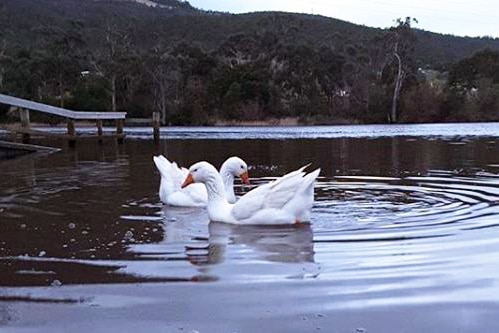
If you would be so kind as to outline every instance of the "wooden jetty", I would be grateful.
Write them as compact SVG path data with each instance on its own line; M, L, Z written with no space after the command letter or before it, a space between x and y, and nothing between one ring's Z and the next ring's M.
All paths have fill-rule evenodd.
M97 130L97 135L100 142L104 138L103 129L103 120L115 121L116 131L112 136L117 138L118 142L122 144L124 137L123 129L126 116L126 112L105 112L83 111L74 111L65 109L19 98L11 96L0 94L0 103L5 104L18 109L21 123L21 127L15 131L22 134L24 143L28 142L31 134L35 134L46 135L47 133L40 131L33 131L30 127L30 111L40 112L66 118L67 124L67 133L65 136L69 139L70 143L74 143L77 138L76 126L75 121L80 120L95 121Z

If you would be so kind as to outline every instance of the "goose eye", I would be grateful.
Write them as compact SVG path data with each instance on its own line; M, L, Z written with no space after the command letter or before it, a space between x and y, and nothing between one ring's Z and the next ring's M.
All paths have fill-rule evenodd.
M197 168L193 170L193 172L197 172L199 170Z
M239 166L242 168L240 169L244 169L244 166L243 165Z

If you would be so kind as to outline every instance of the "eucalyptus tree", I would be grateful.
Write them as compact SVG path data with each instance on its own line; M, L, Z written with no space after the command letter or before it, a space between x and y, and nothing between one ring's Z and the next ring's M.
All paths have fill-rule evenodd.
M126 101L130 99L133 94L134 83L139 80L133 74L137 72L132 69L139 59L132 35L130 31L130 26L126 23L121 22L115 17L111 17L106 20L104 30L102 45L93 52L93 68L97 74L103 76L108 83L108 91L110 102L110 107L113 112L120 108L119 98L121 95L121 105L126 104Z
M240 32L239 34L231 35L224 41L222 43L218 49L217 54L224 63L231 67L243 65L250 63L256 60L256 59L259 48L257 36Z
M481 79L491 79L494 84L499 83L499 51L495 51L490 49L486 49L476 53L472 56L455 63L450 69L448 82L450 86L465 90L469 90L477 87L477 82Z
M258 33L230 35L213 54L219 60L215 71L211 88L219 102L217 109L222 111L223 118L254 120L278 115L280 109L277 104L275 81L284 68L284 63L279 59L280 41L278 37L273 31L262 29Z
M50 95L55 96L59 101L61 107L65 107L65 102L71 90L80 78L82 71L85 70L86 50L87 45L82 33L83 26L80 22L70 21L67 26L45 26L38 28L36 32L42 35L45 42L44 51L38 55L44 59L38 60L44 64L43 84L51 89Z
M486 49L456 63L450 68L447 92L447 106L451 109L453 114L448 116L455 118L475 121L480 120L497 121L499 118L499 52L494 50ZM452 103L451 98L460 101L460 103Z
M284 44L277 54L277 59L284 64L284 68L281 72L281 76L279 78L282 82L281 84L284 89L290 90L290 93L297 96L305 96L315 83L315 69L318 64L317 59L317 54L312 46L301 44L296 45L290 44Z
M317 65L314 69L314 74L320 86L322 92L326 98L328 103L328 114L332 116L335 110L336 99L344 97L344 92L345 92L344 75L343 71L346 60L344 56L340 54L332 48L327 46L322 46L317 53Z
M0 91L3 90L4 84L4 80L5 74L9 60L9 58L7 54L7 42L5 38L3 38L0 34Z
M410 17L406 17L405 20L397 19L396 22L398 24L390 29L393 48L392 55L396 65L396 71L394 81L394 87L390 117L389 118L391 122L396 123L397 121L397 104L403 84L407 77L415 73L415 67L413 59L414 49L414 45L416 41L416 38L411 26L412 22L418 23L416 19Z
M398 121L398 101L405 82L408 78L416 73L416 68L414 58L414 50L417 39L411 25L413 23L417 23L417 20L407 16L404 20L400 19L396 19L396 25L374 37L369 45L369 65L373 80L378 89L386 90L386 94L390 94L391 98L389 110L387 117L388 121L394 123ZM381 101L373 101L376 105ZM387 91L391 88L391 92ZM384 97L384 94L379 95Z
M171 52L171 56L175 57L179 68L178 78L180 87L177 91L180 100L182 101L179 107L182 111L182 117L185 121L198 124L202 124L208 122L208 113L207 106L210 102L211 96L209 96L208 88L212 78L212 74L217 64L216 58L196 45L189 44L182 42L175 45Z
M8 64L10 61L9 57L7 53L8 49L7 35L9 32L6 22L7 15L6 10L3 6L0 6L0 92L3 88L4 84L4 79Z
M171 49L164 48L159 42L143 59L144 65L143 67L150 79L152 90L152 94L153 108L161 113L161 123L166 124L168 112L168 106L174 104L179 104L180 70L177 57L174 56Z

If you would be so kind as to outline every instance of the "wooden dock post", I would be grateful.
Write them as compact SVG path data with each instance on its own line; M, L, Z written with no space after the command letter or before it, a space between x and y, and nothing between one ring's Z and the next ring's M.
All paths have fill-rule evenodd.
M101 119L97 119L96 122L97 128L98 142L101 143L103 142L103 121Z
M155 111L152 115L153 136L155 144L156 143L158 143L160 139L160 131L161 117L160 112Z
M21 108L19 111L21 124L22 136L22 142L24 143L28 143L30 138L30 132L29 134L30 128L30 122L29 111L30 110Z
M117 119L116 122L116 127L117 141L120 145L121 144L124 142L124 134L123 130L124 126L124 122L123 119Z
M75 123L74 119L67 118L67 126L69 142L69 145L72 146L76 143L76 132Z

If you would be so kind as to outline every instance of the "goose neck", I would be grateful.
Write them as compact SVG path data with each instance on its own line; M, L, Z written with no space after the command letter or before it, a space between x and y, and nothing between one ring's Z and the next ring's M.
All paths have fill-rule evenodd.
M227 170L227 169L222 167L221 171L220 172L222 179L227 200L230 202L231 200L235 202L234 188L233 190L234 184L234 177L232 173Z
M224 189L224 184L221 177L217 174L212 174L205 183L205 184L207 191L208 197L208 201L227 201Z

